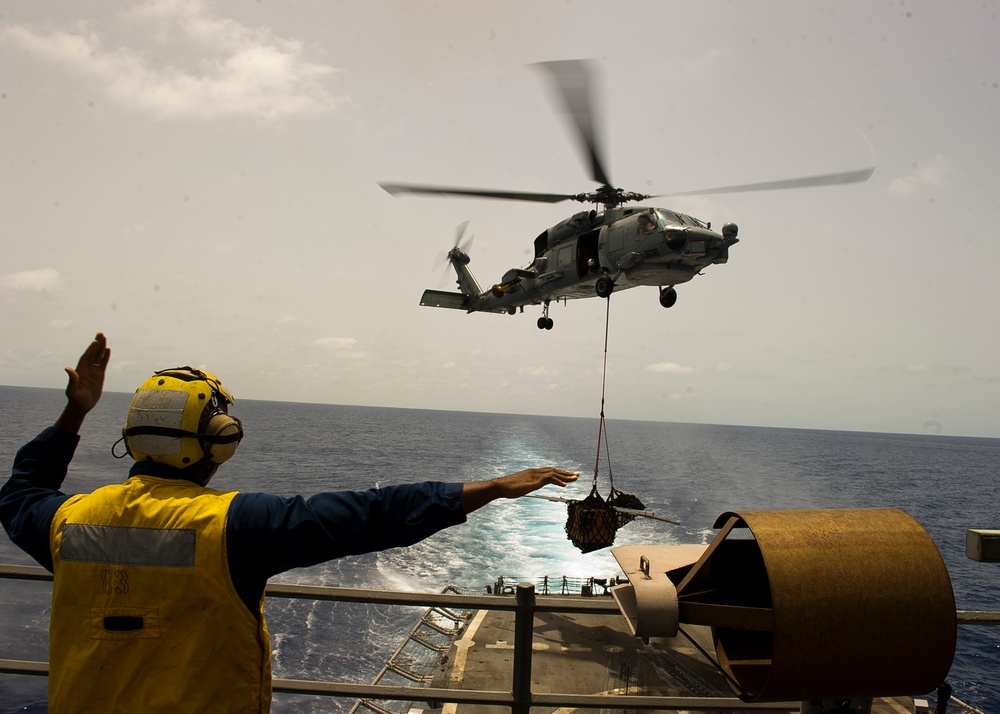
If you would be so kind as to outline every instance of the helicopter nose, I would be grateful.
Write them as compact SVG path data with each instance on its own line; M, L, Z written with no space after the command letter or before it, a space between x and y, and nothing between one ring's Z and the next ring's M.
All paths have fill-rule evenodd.
M686 230L667 230L665 233L665 240L668 247L671 251L679 252L683 249L687 242L689 237Z
M703 241L707 244L712 245L722 240L723 236L713 230L706 228L691 228L689 231L689 239L692 240Z
M671 250L688 255L704 255L714 251L722 250L729 245L736 242L736 238L728 238L707 228L687 226L683 230L673 231L667 231L665 236L667 245Z

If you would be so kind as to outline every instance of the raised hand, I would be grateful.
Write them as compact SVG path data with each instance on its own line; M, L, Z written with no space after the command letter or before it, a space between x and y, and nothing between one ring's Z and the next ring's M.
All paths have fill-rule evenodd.
M105 374L110 357L110 349L107 345L107 339L103 333L98 333L82 354L75 369L68 367L64 368L70 380L65 391L67 398L66 408L56 423L57 427L74 433L78 432L86 414L96 406L102 394Z

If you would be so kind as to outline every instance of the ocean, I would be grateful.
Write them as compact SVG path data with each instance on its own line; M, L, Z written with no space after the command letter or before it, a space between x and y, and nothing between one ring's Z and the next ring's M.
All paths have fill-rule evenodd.
M607 452L603 447L597 488L607 497L610 473L618 490L639 497L647 509L680 525L640 517L617 532L616 544L710 542L716 517L728 510L861 507L896 507L909 512L929 531L948 566L959 610L1000 610L1000 565L971 562L965 556L965 535L968 528L1000 528L997 482L1000 439L845 432L615 420L609 415ZM579 482L566 489L548 488L550 495L583 499L593 486L599 419L417 410L239 400L231 411L243 420L246 436L235 457L221 468L211 485L219 489L297 494L427 480L460 481L483 479L529 467L549 464L582 472ZM566 505L537 498L495 502L472 514L467 524L446 530L410 548L338 560L278 576L280 582L439 592L448 584L481 591L500 576L514 582L548 577L609 577L621 574L608 548L584 555L570 543L565 534ZM269 599L266 612L273 643L275 677L370 682L415 623L419 609ZM126 476L131 460L114 460L110 450L120 433L130 394L107 393L84 425L82 440L62 490L83 493ZM49 584L0 580L0 658L46 660L50 588ZM956 657L949 678L957 697L986 712L1000 713L1000 627L960 626ZM0 458L9 465L17 448L55 420L65 400L61 390L0 387ZM45 679L31 676L0 675L0 713L45 711ZM275 713L345 711L351 702L278 693L272 706ZM0 536L0 563L34 563L4 536Z

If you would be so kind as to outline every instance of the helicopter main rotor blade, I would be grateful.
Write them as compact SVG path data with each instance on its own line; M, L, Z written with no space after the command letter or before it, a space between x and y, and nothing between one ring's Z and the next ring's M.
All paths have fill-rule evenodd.
M716 188L666 194L659 194L660 197L673 197L759 191L855 183L867 181L876 169L872 166L868 168L846 172L805 177Z
M555 203L567 200L578 200L576 194L560 194L538 193L465 188L404 184L379 183L380 187L392 195L409 193L416 194L447 195L528 201L548 203Z
M607 186L611 185L598 145L594 124L594 113L591 98L591 88L593 84L589 64L579 60L564 60L536 63L537 67L547 72L553 81L554 87L560 96L567 112L573 121L585 155L590 162L591 176L596 182Z

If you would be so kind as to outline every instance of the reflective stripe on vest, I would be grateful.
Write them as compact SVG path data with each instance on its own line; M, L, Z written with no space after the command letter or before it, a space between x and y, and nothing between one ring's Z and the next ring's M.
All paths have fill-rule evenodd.
M53 712L268 712L271 692L270 644L260 604L259 620L240 600L231 581L225 542L226 516L235 492L223 493L184 481L138 476L87 495L70 497L57 511L50 533L55 575L50 630L49 711Z

